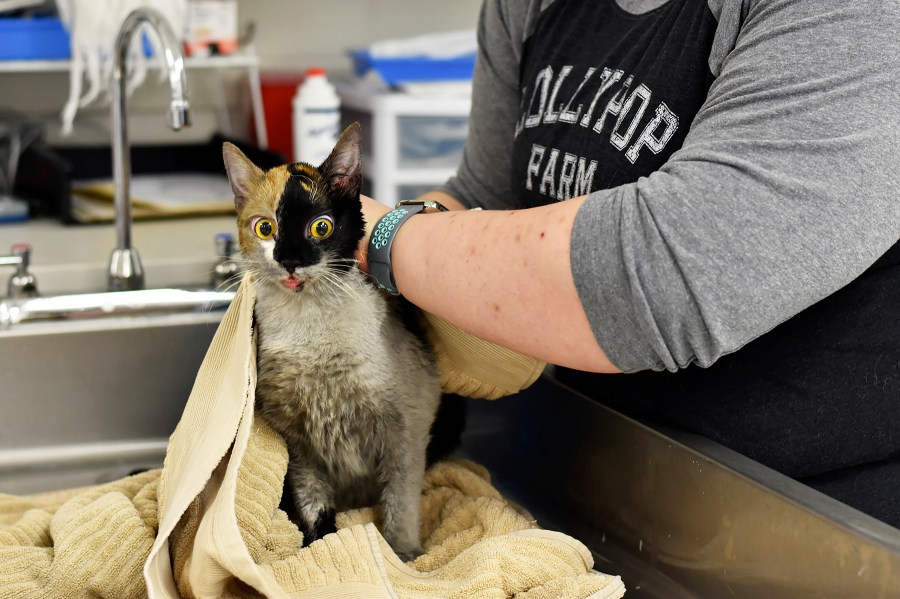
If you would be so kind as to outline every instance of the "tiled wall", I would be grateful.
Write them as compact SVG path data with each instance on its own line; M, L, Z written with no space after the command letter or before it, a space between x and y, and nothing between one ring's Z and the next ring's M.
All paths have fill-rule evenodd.
M311 65L324 66L337 78L349 76L351 65L346 53L349 48L364 47L374 41L441 31L474 28L482 0L239 0L239 20L243 29L250 20L256 24L254 46L265 71L301 71ZM11 108L46 121L48 136L52 142L78 145L109 143L109 106L100 102L82 110L76 118L74 135L65 139L59 136L59 114L68 94L68 75L63 73L18 74L0 73L0 109ZM133 142L173 142L207 139L217 128L215 110L218 85L215 74L194 70L188 75L195 121L194 127L178 133L171 132L163 124L163 107L168 91L166 85L150 77L130 101L130 135ZM232 124L237 134L246 134L248 119L246 80L242 71L224 72L225 90Z

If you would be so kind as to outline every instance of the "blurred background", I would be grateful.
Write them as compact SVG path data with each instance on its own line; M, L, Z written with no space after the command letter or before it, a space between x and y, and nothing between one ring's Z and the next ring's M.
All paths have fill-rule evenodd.
M143 25L129 47L126 117L135 220L232 213L232 204L219 153L223 139L240 144L263 167L295 160L319 163L310 156L296 156L299 143L331 147L339 129L356 120L364 125L365 192L390 205L434 188L454 173L465 141L480 0L337 0L317 3L310 0L0 0L0 224L47 217L66 224L110 222L114 219L111 146L118 134L111 108L114 43L127 15L137 7L157 9L170 26L185 59L191 126L175 131L163 125L172 95L153 28ZM326 140L300 142L307 132L297 123L299 88L311 68L326 80L333 105L320 95L306 101L333 111L335 121Z
M350 78L353 66L348 50L366 47L376 41L450 30L475 29L481 0L326 0L236 0L238 31L245 34L251 26L254 31L248 50L258 57L263 80L296 77L312 66L322 66L337 81ZM5 72L0 63L0 108L11 108L46 122L46 133L49 143L67 145L109 143L109 107L99 103L79 111L70 138L60 136L59 113L69 94L69 75L67 71L43 72ZM134 143L171 141L175 143L207 139L216 128L217 87L213 79L220 74L199 69L190 73L191 101L194 112L194 126L177 134L159 125L159 115L167 102L168 89L153 78L134 94L129 105L131 136ZM251 125L246 73L237 69L223 69L220 73L225 80L228 106L235 134L249 138Z

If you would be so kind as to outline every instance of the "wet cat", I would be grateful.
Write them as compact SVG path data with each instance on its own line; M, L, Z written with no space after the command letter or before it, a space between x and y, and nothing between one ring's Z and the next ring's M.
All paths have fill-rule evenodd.
M257 413L285 439L290 457L287 479L306 544L335 530L335 511L379 504L383 535L401 559L410 560L422 552L419 537L419 507L429 434L440 399L440 388L433 357L425 344L408 329L395 306L377 290L356 267L354 253L365 229L361 210L360 129L356 123L344 131L330 156L318 168L299 162L262 171L235 146L226 142L222 151L235 199L241 254L252 275L257 297L254 313L257 332Z

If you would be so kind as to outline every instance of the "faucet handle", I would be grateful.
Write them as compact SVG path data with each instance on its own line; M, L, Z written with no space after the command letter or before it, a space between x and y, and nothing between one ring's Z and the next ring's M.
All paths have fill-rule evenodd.
M217 257L222 258L230 258L234 253L236 249L235 238L232 233L220 233L215 236L215 246Z
M16 271L10 278L8 283L7 296L16 299L32 297L36 297L38 294L36 279L28 270L32 248L29 244L23 243L16 243L11 248L11 252L9 256L0 256L0 265L16 266Z
M218 288L232 280L238 273L240 269L237 263L231 258L236 250L236 245L234 235L230 233L220 233L215 236L215 242L216 254L220 261L215 266L213 270L211 281L214 288Z

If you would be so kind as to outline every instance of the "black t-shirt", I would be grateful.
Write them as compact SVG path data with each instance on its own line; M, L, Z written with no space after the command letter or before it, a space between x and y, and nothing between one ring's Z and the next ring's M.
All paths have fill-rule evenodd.
M559 0L543 13L535 31L524 44L520 73L522 100L513 153L513 187L517 197L528 207L629 183L658 170L681 145L713 79L707 63L717 24L705 2L673 0L641 16L627 13L611 1L575 2Z

